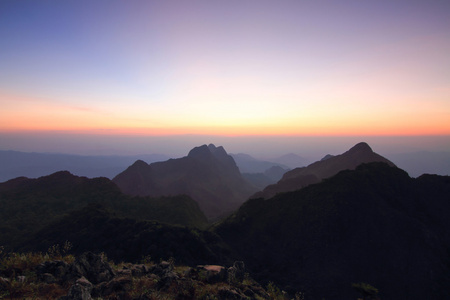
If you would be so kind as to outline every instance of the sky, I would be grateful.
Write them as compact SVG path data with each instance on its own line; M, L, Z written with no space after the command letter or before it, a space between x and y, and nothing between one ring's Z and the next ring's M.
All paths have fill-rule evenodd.
M333 140L343 136L350 142L361 139L378 141L378 137L392 137L383 142L396 145L399 137L416 137L416 147L439 136L439 143L429 143L432 147L450 152L450 0L371 1L367 0L341 1L169 1L49 1L2 0L0 4L0 149L6 150L101 153L162 152L165 146L151 147L153 143L166 143L180 148L179 143L191 147L194 143L225 142L233 149L238 145L253 142L270 140L274 145L291 140L306 142L322 137Z

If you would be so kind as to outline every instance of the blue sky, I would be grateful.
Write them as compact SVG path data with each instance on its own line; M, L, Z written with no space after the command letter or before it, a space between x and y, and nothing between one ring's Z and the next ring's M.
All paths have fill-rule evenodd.
M11 134L66 132L74 134L161 136L181 135L254 136L268 135L301 136L450 135L450 1L440 1L14 1L4 0L0 4L0 132Z

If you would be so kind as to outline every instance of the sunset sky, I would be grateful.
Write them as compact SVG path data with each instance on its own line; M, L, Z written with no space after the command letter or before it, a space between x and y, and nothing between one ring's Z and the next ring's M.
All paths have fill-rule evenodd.
M76 134L154 136L181 135L185 134L226 136L269 135L299 136L450 135L450 1L364 1L111 1L23 1L2 0L0 7L0 134L67 132Z

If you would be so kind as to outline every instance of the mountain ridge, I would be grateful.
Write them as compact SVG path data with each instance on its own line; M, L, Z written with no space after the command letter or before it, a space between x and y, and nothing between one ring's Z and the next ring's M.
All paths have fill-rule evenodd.
M185 194L190 196L199 203L200 207L209 219L215 219L238 208L256 189L243 178L233 158L229 156L223 147L210 144L206 144L190 150L186 157L148 164L144 162L136 162L114 178L113 180L126 195L159 196Z
M342 154L334 156L326 156L327 158L315 162L305 167L293 169L285 173L281 179L275 184L267 186L264 190L253 195L252 198L269 198L281 192L293 191L321 181L322 179L330 177L336 174L340 171L348 169L354 169L362 163L377 162L384 162L392 166L395 166L391 161L374 152L368 144L364 142L360 142Z

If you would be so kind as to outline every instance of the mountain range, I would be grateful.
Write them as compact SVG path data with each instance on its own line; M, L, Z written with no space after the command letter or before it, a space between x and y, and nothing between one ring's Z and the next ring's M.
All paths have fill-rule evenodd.
M247 200L249 196L255 192L256 188L244 180L233 158L221 147L212 144L193 148L186 157L148 164L142 161L137 161L132 165L113 179L122 192L129 195L150 196L163 196L185 194L196 200L202 210L209 219L216 219L230 213Z
M297 190L309 185L320 182L322 179L330 177L336 174L340 171L350 169L354 169L359 165L363 163L376 162L384 162L394 167L394 164L387 159L374 152L367 143L361 142L354 146L343 154L334 156L328 155L321 160L311 164L306 167L296 168L285 173L280 181L275 184L267 186L264 190L253 195L252 198L269 198L279 193Z
M288 181L292 190L279 190L272 196L245 199L255 190L243 178L232 157L221 147L203 145L192 149L186 157L149 164L137 161L111 181L106 178L88 178L76 176L64 171L35 179L20 177L0 184L0 244L9 249L23 251L44 251L53 245L63 245L68 239L73 245L75 255L87 251L103 252L116 261L130 260L135 262L146 256L166 260L172 257L179 262L193 266L197 264L232 265L234 261L243 261L250 275L264 284L274 283L290 294L301 292L305 299L355 299L359 297L352 286L372 286L379 290L379 299L450 299L450 176L424 175L414 178L385 158L377 154L365 143L359 143L343 154L327 157L306 167L288 171L279 182ZM228 212L228 216L207 227L207 219L201 210L212 208L208 215L210 221ZM310 183L304 178L315 178Z

